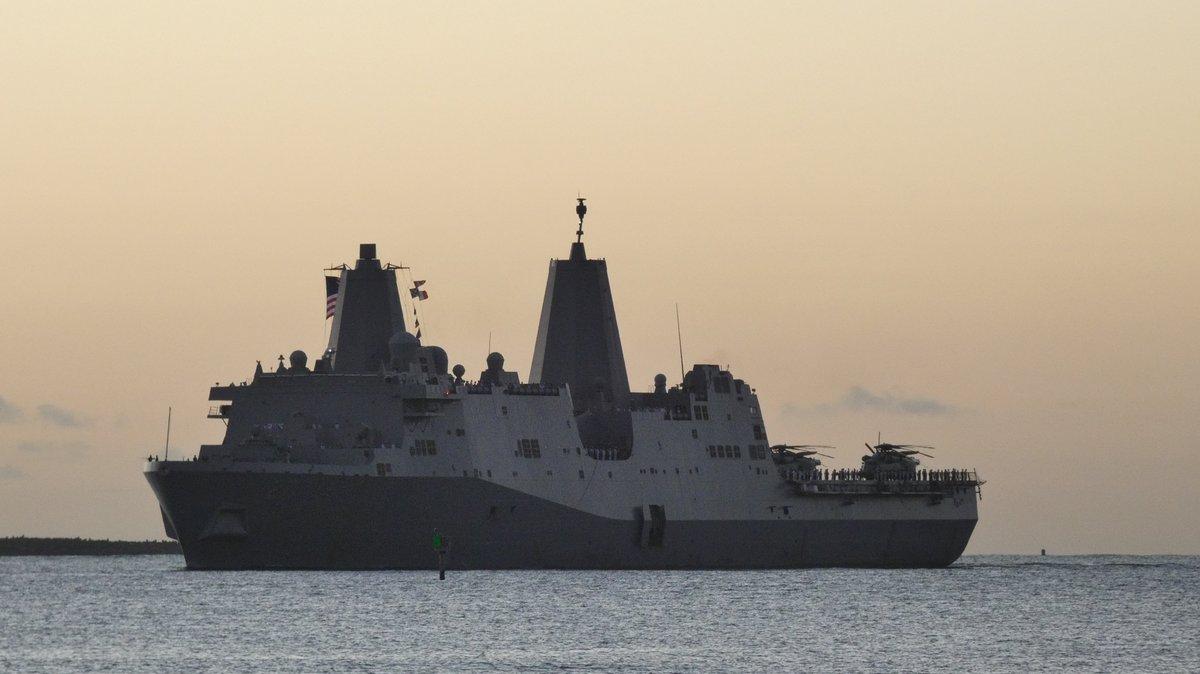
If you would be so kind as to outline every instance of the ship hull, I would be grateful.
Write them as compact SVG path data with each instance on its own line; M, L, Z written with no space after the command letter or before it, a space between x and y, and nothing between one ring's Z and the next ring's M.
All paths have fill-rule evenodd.
M852 511L856 506L866 512L918 512L920 497L881 494L861 498L862 505L820 509L836 517L779 516L774 519L673 519L678 513L660 512L656 518L643 517L644 507L631 503L629 519L606 518L481 479L453 477L403 477L224 471L176 471L157 469L145 473L161 505L167 531L180 541L188 569L437 569L440 560L431 543L435 532L451 540L443 561L447 569L719 569L831 567L943 567L960 557L976 524L974 494L960 516L856 517ZM889 508L870 508L871 499L888 499ZM898 509L904 499L916 501Z

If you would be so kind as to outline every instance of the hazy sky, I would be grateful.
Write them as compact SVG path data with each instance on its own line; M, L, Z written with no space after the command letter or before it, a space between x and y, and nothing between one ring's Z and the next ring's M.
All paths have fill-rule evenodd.
M758 389L772 442L835 444L833 466L856 466L865 440L933 444L931 467L976 467L987 481L970 553L1200 553L1200 232L1200 2L315 3L0 2L0 245L8 281L0 303L0 534L160 538L158 507L140 471L146 454L162 453L168 405L174 408L170 451L187 456L222 437L222 423L206 419L208 385L242 380L290 350L322 351L325 332L322 268L354 259L361 241L428 281L422 331L471 372L483 370L488 341L527 377L549 259L568 254L576 194L588 196L587 251L608 260L631 385L646 391L658 371L678 379L674 307L680 305L686 361L720 363Z

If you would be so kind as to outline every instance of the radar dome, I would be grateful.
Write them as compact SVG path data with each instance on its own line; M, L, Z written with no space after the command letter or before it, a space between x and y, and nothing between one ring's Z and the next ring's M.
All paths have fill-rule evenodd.
M388 347L391 358L391 366L395 369L405 369L411 363L420 344L418 339L413 335L405 331L400 331L393 334L388 343Z
M442 347L436 346L428 347L431 354L435 373L440 375L447 373L448 365L448 354Z
M489 370L502 370L504 363L504 356L498 352L493 352L487 356L486 362Z
M290 354L289 361L292 370L301 371L306 369L307 361L307 356L305 352L301 350L295 350Z

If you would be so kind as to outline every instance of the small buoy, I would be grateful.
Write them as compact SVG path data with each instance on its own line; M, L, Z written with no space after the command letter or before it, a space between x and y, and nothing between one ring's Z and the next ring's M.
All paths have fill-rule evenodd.
M1046 551L1045 549L1041 549L1041 556L1046 556Z

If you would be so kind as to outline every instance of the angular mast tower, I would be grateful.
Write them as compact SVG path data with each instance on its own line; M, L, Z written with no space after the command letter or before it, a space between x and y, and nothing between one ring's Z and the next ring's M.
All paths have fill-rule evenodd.
M342 374L376 372L390 360L389 341L395 334L405 332L405 327L394 267L383 268L376 256L376 244L360 244L360 256L353 269L344 269L341 274L335 316L329 340L327 353L332 353L332 371Z
M600 405L629 408L630 390L605 261L588 259L582 241L584 217L587 211L584 198L579 198L576 211L579 221L577 241L572 244L568 260L551 260L530 377L532 383L567 383L570 387L575 409L579 412Z

